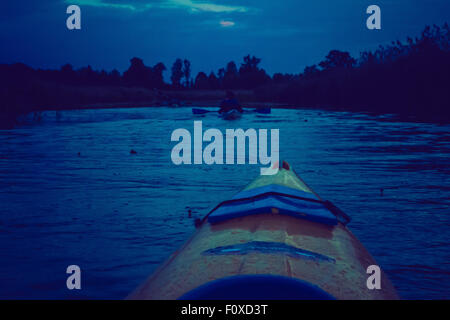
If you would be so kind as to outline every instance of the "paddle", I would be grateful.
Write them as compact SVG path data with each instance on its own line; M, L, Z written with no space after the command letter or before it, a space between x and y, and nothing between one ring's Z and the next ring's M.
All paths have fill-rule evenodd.
M214 112L218 112L218 109L217 111L215 110L207 110L203 109L193 108L192 110L193 114L197 114L197 115L209 113Z
M246 111L258 113L263 114L269 114L271 113L271 109L270 107L268 108L256 108L248 110L248 108ZM219 112L219 110L208 110L196 108L193 108L192 110L193 114L199 115L214 112Z
M251 109L251 111L262 114L270 114L271 112L271 108L269 107L265 108L259 108Z

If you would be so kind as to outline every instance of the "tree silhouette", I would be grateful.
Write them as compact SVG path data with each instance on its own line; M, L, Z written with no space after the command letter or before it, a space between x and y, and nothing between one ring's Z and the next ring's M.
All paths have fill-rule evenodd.
M194 88L197 89L201 89L206 90L204 89L209 89L209 83L208 76L203 72L199 72L195 79Z
M305 67L303 74L304 77L306 78L310 78L318 74L319 72L319 70L316 65L311 65L313 66L309 66Z
M228 63L224 73L223 80L223 84L222 84L224 89L234 89L238 87L239 85L239 76L237 68L236 63L232 61Z
M145 66L143 60L139 58L135 57L130 60L130 66L126 72L125 70L123 77L126 84L132 86L144 86L148 87L150 85L151 75L152 71L151 68Z
M152 68L152 81L153 87L160 89L164 87L165 83L164 85L163 73L166 69L165 65L163 63L159 62Z
M208 85L209 89L210 89L214 90L219 89L219 81L214 72L211 72L209 76L208 77Z
M121 75L119 71L115 69L113 69L108 75L108 80L109 84L114 85L119 85L121 82Z
M191 64L189 60L185 59L183 62L183 70L182 70L185 81L185 87L188 88L190 87L191 73Z
M344 52L337 50L332 50L327 55L325 60L319 63L319 65L322 69L326 70L330 70L332 69L341 67L342 68L351 68L356 62L356 60L352 58L348 52Z
M87 85L91 85L95 84L96 80L96 73L95 73L90 65L87 65L89 66L79 69L77 72L81 82Z
M253 56L248 55L243 58L244 62L244 63L241 64L241 67L239 71L241 74L244 73L249 73L258 71L258 66L261 61L262 60Z
M291 74L287 74L275 73L272 78L273 83L276 84L283 84L288 83L295 80L296 77L295 76Z
M176 59L176 60L173 65L171 71L171 79L172 85L176 88L182 87L181 86L181 79L182 79L184 75L183 70L183 61L180 59Z
M269 80L269 78L263 69L258 68L261 59L257 58L253 56L248 55L244 57L244 63L242 63L239 70L240 84L241 87L247 89L253 89L257 87L262 85Z
M70 64L66 64L62 66L60 70L60 78L63 83L69 84L73 84L76 80L76 73L73 69L72 65Z
M225 76L226 70L225 72L225 68L220 68L217 73L217 75L218 87L223 88L223 84Z

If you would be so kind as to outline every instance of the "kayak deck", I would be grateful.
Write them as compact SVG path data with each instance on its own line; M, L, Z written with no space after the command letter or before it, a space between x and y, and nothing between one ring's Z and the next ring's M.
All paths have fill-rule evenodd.
M395 299L398 295L383 271L381 279L382 286L381 290L369 290L366 284L368 276L366 267L377 264L356 237L339 221L332 225L285 214L273 209L254 214L229 218L213 224L205 218L195 234L163 264L156 271L147 281L127 298L134 299L178 299L183 297L205 299L218 296L211 294L211 288L223 288L223 283L237 283L237 291L225 298L234 299L241 298L239 284L248 287L248 280L259 279L269 285L272 292L286 291L290 295L281 297L285 299L302 297L292 293L281 284L289 279L292 286L296 280L305 284L302 289L295 292L302 292L312 299L329 297L339 299ZM274 176L261 176L243 190L244 194L265 186L275 185L284 186L308 193L316 200L322 200L289 169L282 169ZM261 298L257 290L259 284L255 284L252 298ZM208 295L197 294L200 288L207 288ZM196 291L196 295L189 294Z
M208 214L208 222L213 223L219 223L223 221L239 217L266 212L275 212L281 215L288 215L330 225L336 225L338 222L338 218L326 202L322 201L318 195L314 194L310 188L294 174L290 170L283 169L273 176L262 176L249 185L242 191L235 195L231 200L223 202L214 210Z
M389 299L396 298L395 292L384 275L381 281L383 285L382 290L368 290L366 283L367 279L366 268L376 263L353 235L344 226L326 227L314 222L300 220L286 215L282 220L275 214L265 214L261 216L249 216L232 220L216 225L205 224L192 239L171 258L152 278L132 295L131 298L144 299L176 299L209 281L235 275L258 274L272 274L301 279L314 284L338 299ZM260 241L284 244L319 254L330 258L334 261L293 257L285 254L269 254L255 251L244 254L204 254L214 248L251 242Z

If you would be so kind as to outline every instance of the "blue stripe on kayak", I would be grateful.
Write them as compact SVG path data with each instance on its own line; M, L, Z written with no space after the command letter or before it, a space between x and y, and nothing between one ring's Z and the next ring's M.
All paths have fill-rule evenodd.
M234 196L233 195L233 200L237 199L253 197L257 195L269 192L275 192L287 194L299 197L310 198L308 199L319 200L313 193L308 192L284 186L282 185L272 184L240 192Z
M273 208L277 208L277 214L290 216L329 225L336 225L338 221L335 215L330 212L322 203L292 198L285 197L278 195L268 195L264 197L256 199L243 200L242 202L238 202L222 205L208 217L208 221L213 224L222 222L227 220L251 215L267 213L273 213Z
M327 256L310 251L294 247L283 243L276 242L254 241L245 243L218 247L204 251L202 254L207 255L244 255L250 253L279 254L285 254L294 258L300 258L317 261L321 261L335 263L335 259L331 258Z

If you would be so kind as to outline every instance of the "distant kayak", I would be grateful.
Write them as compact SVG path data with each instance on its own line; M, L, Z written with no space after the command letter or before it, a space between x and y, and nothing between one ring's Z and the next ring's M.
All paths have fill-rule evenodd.
M245 113L251 113L266 114L270 114L271 112L271 108L269 107L265 107L267 108L252 108L244 110ZM220 111L218 110L210 110L198 108L192 108L192 113L195 115L204 115L210 113L216 113Z
M225 299L236 300L285 299L398 299L395 289L385 274L381 270L381 289L370 290L367 286L367 267L377 264L360 242L345 226L351 219L329 202L324 201L299 178L287 163L283 163L277 174L270 176L260 176L230 200L221 203L196 223L198 230L192 237L150 276L148 280L130 295L128 299L183 299L194 300Z
M241 112L237 110L233 109L233 110L228 111L218 115L225 120L234 120L238 119L242 117L242 112Z

